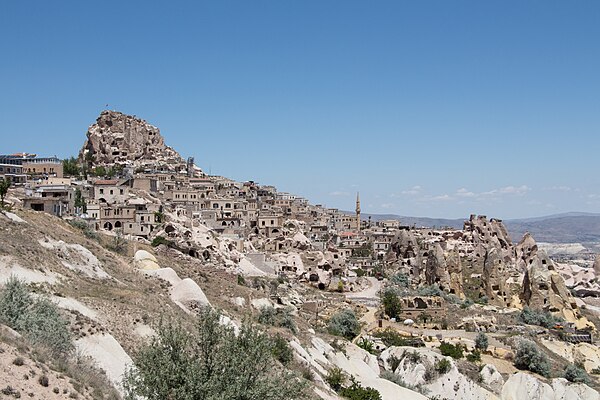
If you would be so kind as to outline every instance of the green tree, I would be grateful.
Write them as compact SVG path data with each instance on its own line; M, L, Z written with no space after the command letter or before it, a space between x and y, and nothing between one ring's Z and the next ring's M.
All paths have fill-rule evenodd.
M187 331L178 323L161 323L157 329L157 334L150 343L141 349L134 359L135 367L125 372L124 387L128 399L143 397L149 400L175 399L204 400L268 400L305 399L304 384L277 364L272 355L272 343L269 337L250 324L243 324L237 335L231 327L223 326L219 321L221 316L218 312L206 308L201 310L192 332Z
M72 176L79 176L81 173L81 169L76 158L73 157L68 158L62 161L63 167L63 172L65 175Z
M475 348L478 350L483 352L486 351L489 345L488 337L483 332L479 332L475 340Z
M76 208L80 209L83 214L87 211L87 205L84 199L83 198L81 190L78 187L75 192L75 196L74 205Z
M0 181L0 208L4 208L5 202L5 197L11 184L11 181L5 178L1 180Z
M386 289L383 293L381 301L383 305L385 314L392 318L397 318L401 311L401 302L398 296L394 290L390 289Z

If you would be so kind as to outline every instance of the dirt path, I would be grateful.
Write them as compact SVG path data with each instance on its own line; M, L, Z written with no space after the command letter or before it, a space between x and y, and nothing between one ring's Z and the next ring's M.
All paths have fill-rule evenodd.
M378 294L384 282L378 280L373 277L368 277L368 279L370 286L363 290L356 292L350 292L346 293L346 298L358 303L362 304L368 307L377 308L379 305L379 298Z

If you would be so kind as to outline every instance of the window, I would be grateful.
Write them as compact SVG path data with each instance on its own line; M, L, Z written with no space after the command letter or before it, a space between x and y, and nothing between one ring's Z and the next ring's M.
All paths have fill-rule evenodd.
M122 189L120 189L120 194L123 195L124 194L124 190Z
M114 193L114 192L111 188L110 193L112 196Z
M102 188L100 188L99 191L100 194L104 194L104 189Z

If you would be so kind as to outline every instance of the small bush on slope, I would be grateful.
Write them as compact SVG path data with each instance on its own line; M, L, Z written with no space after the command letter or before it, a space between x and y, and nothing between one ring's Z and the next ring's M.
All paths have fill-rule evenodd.
M348 308L344 310L340 311L332 316L329 321L328 328L329 332L334 335L341 336L349 340L351 340L355 337L360 333L360 324L354 312Z
M61 315L58 307L47 299L42 297L33 301L28 289L24 282L15 277L11 276L0 293L0 320L24 335L32 344L43 347L55 357L67 357L73 349L72 338L67 322Z
M0 293L0 321L12 328L17 330L18 319L24 315L31 302L31 297L28 289L24 282L13 276L11 276L6 283Z
M550 366L547 357L543 354L535 343L529 340L522 339L518 345L514 361L514 365L519 369L524 369L537 373L548 378L550 374Z

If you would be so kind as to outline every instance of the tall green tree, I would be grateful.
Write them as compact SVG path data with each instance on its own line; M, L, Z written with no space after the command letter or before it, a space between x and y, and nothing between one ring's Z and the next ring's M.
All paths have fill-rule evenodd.
M84 199L83 198L81 190L78 187L75 192L75 196L74 205L77 208L81 209L81 212L84 213L87 211L87 205Z
M72 176L79 176L81 173L81 169L78 162L76 158L72 157L69 158L64 160L63 159L62 165L63 163L63 172L65 175Z

